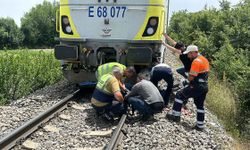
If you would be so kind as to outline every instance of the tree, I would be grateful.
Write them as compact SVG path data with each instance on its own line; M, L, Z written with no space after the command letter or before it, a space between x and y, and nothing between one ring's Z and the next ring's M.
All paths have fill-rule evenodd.
M56 7L51 4L50 2L45 1L41 4L35 6L37 7L33 7L30 12L26 13L22 19L21 20L21 29L25 36L24 43L24 45L31 48L43 47L50 47L54 45L55 43L54 39L55 35L55 27L54 23L56 11Z
M17 25L16 25L14 20L10 18L0 18L0 49L17 48L21 45L24 37L23 33L20 30Z

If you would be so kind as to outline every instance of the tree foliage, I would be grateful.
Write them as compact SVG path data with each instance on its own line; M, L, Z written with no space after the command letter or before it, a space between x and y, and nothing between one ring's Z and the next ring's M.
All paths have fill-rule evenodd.
M18 27L15 23L13 19L9 18L0 18L0 49L17 48L21 45L23 40L24 36Z
M212 68L219 78L223 79L226 75L226 79L235 87L239 100L240 107L239 108L239 117L238 123L242 126L244 126L241 121L246 120L241 116L249 115L250 109L250 51L250 4L250 0L245 0L233 7L231 7L229 2L225 0L221 0L220 3L221 9L210 8L194 13L188 13L185 11L178 12L173 15L170 22L169 32L170 36L187 44L196 44L204 55L211 61Z
M39 47L39 48L44 47L50 47L54 45L55 43L54 39L55 35L55 27L54 23L56 11L56 7L49 2L45 1L41 4L37 5L30 10L30 12L26 13L22 19L21 20L21 29L25 36L24 41L24 45L28 47L34 48Z

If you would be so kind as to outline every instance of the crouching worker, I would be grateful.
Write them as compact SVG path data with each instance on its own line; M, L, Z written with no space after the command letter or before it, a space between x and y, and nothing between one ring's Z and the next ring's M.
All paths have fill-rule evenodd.
M131 105L133 109L138 110L138 111L142 116L141 120L144 121L146 121L153 117L154 114L162 111L164 106L164 102L162 97L155 85L151 82L144 79L146 78L141 74L138 74L137 83L133 86L131 90L125 97L127 103Z
M104 75L99 79L95 90L92 96L91 102L93 107L96 111L97 115L108 121L114 121L114 117L118 117L125 113L125 109L123 103L124 99L120 89L119 82L121 79L123 74L122 70L118 67L113 67L112 73L109 73Z
M172 69L167 64L161 63L162 64L158 64L152 68L151 72L151 76L150 80L157 88L158 86L158 82L162 80L163 79L167 84L167 89L162 91L161 92L165 105L166 108L168 106L169 98L171 94L173 86L174 79L173 76Z
M102 76L109 73L113 73L112 72L113 67L118 67L123 73L123 77L124 77L129 80L130 79L134 76L135 76L136 73L134 67L130 66L131 67L126 67L126 66L117 62L110 62L99 66L97 69L95 74L98 81L99 81ZM126 85L126 88L124 82L123 83L122 78L119 82L121 90L124 92L126 92L128 88L130 90L132 86L130 84Z

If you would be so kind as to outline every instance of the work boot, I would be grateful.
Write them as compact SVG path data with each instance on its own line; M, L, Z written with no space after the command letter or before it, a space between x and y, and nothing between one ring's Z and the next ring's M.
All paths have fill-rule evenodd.
M154 116L152 115L143 115L141 119L141 121L147 121L155 119L154 118Z
M191 129L194 129L198 131L203 131L204 129L205 128L201 128L196 125Z
M114 121L114 120L113 116L112 116L107 113L105 113L101 115L101 118L106 122L108 122L113 123Z
M171 114L167 113L166 116L167 119L174 122L180 122L180 116L175 116Z

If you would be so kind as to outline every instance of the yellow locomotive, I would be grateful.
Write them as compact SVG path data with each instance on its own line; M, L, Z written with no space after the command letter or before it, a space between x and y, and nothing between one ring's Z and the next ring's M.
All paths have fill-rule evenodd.
M119 62L125 65L140 67L147 67L152 64L152 60L159 59L162 61L164 48L161 43L162 38L162 34L166 29L168 1L164 0L60 0L60 6L57 15L56 28L59 33L59 38L60 44L55 46L55 58L62 61L62 70L66 78L73 83L80 83L86 81L96 81L94 73L99 65L109 62Z

